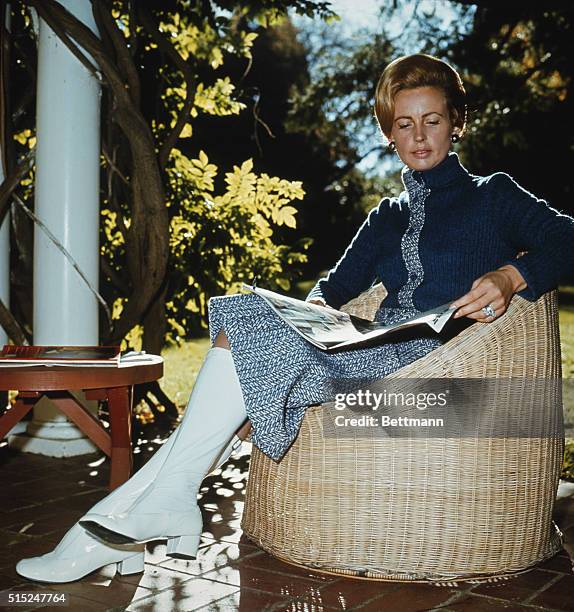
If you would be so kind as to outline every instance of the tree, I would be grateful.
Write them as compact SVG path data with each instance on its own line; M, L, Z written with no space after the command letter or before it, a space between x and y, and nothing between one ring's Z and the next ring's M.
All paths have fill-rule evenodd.
M333 263L350 240L364 217L364 201L375 194L370 182L354 165L359 159L355 143L341 122L328 119L323 108L307 99L306 94L314 79L309 69L309 54L312 50L305 39L305 33L295 28L291 19L286 19L272 27L254 29L258 35L254 42L249 70L238 60L227 62L224 68L231 81L238 84L237 99L246 104L246 111L236 117L219 118L205 115L194 122L194 136L189 144L209 148L211 158L217 165L228 167L235 159L254 158L257 167L271 175L278 175L302 182L306 193L305 199L292 204L298 209L296 229L277 228L280 240L296 250L306 250L309 262L305 265L305 275L308 280ZM328 24L326 38L333 26ZM375 137L374 144L379 145L380 141Z
M144 349L158 353L167 337L176 337L193 324L195 312L205 316L206 296L215 289L230 290L230 270L237 279L264 271L280 285L287 283L284 267L304 260L304 255L272 241L275 227L296 225L291 201L304 197L300 183L253 173L249 159L225 175L225 182L216 186L215 179L222 174L202 150L188 146L185 154L179 144L193 139L193 122L202 115L225 117L239 114L244 108L229 77L219 76L220 69L230 57L242 58L247 65L256 35L245 26L256 21L264 25L273 24L291 8L303 14L328 16L326 4L302 0L264 0L244 3L171 1L142 3L122 0L91 2L100 33L100 39L54 0L27 0L12 4L13 36L4 31L5 40L11 41L13 54L10 70L15 75L12 106L20 109L8 124L7 143L15 136L17 143L12 152L12 175L5 185L5 196L17 186L25 200L31 201L33 182L30 175L14 184L14 176L23 177L17 160L34 146L32 95L22 84L34 74L34 37L29 9L37 11L82 63L104 82L102 233L104 285L101 290L114 312L114 327L102 332L104 342L134 341L134 327L142 327ZM27 225L23 241L17 241L19 278L31 278L30 229ZM204 256L221 281L201 272L190 273L190 266ZM23 329L30 331L29 311L16 305ZM16 290L16 301L30 301L29 285ZM250 239L259 248L248 250ZM186 255L185 266L176 257ZM209 257L217 254L217 265Z
M571 43L574 8L571 3L521 4L519 9L477 0L472 30L450 47L449 56L465 72L471 103L469 136L463 144L463 152L470 166L478 173L487 173L503 169L514 176L529 189L547 198L552 204L569 213L574 213L572 198L573 182L570 170L574 161L573 105L574 101L574 51Z
M365 135L374 133L372 117L368 100L372 102L377 78L387 63L402 54L424 52L446 59L461 71L469 96L469 118L467 135L456 148L472 173L485 174L500 170L507 171L528 188L545 197L560 209L573 213L571 168L574 154L572 122L573 86L572 26L574 9L571 3L496 3L491 0L443 0L432 5L410 0L398 0L392 3L381 4L380 18L376 28L357 39L359 43L330 39L326 44L319 38L315 76L301 98L299 123L315 130L319 121L322 129L329 129L323 118L334 119L340 126L339 134L357 148L361 158L362 142L373 140ZM382 147L379 154L383 160L387 154Z

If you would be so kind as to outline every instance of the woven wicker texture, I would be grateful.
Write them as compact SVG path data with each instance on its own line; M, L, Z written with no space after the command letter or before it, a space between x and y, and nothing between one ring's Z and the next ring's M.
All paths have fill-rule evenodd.
M563 439L560 435L562 408L558 395L550 408L537 416L545 432L559 432L555 437L519 438L433 438L415 439L356 436L323 436L324 410L333 410L332 404L308 408L299 436L279 464L253 448L242 526L247 536L282 560L328 572L373 579L430 581L491 580L519 573L558 552L562 538L551 519L563 454ZM448 343L387 378L495 378L523 377L560 378L560 348L555 294L546 294L533 304L515 296L506 315L490 324L474 324ZM371 319L385 291L379 286L348 305L356 315ZM505 399L531 419L528 404L533 398L517 393Z

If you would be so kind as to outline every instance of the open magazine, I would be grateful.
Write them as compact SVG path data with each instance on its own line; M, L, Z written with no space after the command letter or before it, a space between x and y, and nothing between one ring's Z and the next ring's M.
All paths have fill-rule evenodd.
M94 367L116 367L120 368L138 365L150 365L162 361L161 357L149 355L144 352L131 352L120 354L120 346L49 346L37 345L29 346L5 345L0 354L0 367L46 366L51 367L55 366Z
M243 284L243 288L256 294L263 298L283 320L308 341L319 348L327 351L342 348L355 346L384 336L389 333L425 323L437 333L441 331L456 309L447 304L439 306L415 316L400 323L385 325L379 322L366 320L343 312L286 296L261 288Z

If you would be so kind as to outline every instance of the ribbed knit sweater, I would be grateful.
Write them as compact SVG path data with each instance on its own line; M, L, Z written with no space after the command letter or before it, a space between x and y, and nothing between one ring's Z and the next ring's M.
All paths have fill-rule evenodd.
M404 168L402 175L405 190L397 197L386 197L371 211L343 255L325 278L319 280L306 299L321 298L331 306L338 308L380 280L388 290L385 307L413 307L421 311L455 300L470 290L472 284L477 278L506 264L513 264L521 273L528 286L518 294L533 301L545 292L574 277L574 219L557 211L521 187L507 174L500 172L484 177L472 175L461 164L456 153L449 153L445 159L432 169L422 172ZM517 254L528 252L517 260Z

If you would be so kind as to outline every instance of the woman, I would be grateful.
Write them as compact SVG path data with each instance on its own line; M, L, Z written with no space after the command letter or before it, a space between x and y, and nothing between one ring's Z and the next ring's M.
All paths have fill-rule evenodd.
M499 173L484 178L468 174L450 148L465 129L465 92L459 76L448 64L430 56L419 54L397 59L386 67L377 86L375 111L382 131L406 166L402 174L405 190L398 197L386 198L372 211L335 267L311 290L308 300L337 308L382 278L389 294L375 318L390 323L451 300L459 308L455 316L488 323L503 315L516 292L532 301L574 270L574 219L560 214L518 186L507 174ZM427 354L442 342L436 335L391 341L379 346L327 354L306 343L253 294L213 298L210 303L210 331L213 344L200 371L181 425L147 464L125 484L97 504L68 533L52 553L18 562L17 571L27 578L55 582L71 581L114 561L122 574L143 571L142 542L158 539L167 540L167 555L193 559L197 551L203 521L195 499L202 480L213 466L229 457L236 433L248 417L253 426L253 442L273 459L280 460L296 435L307 405L332 400L336 392L378 379Z

